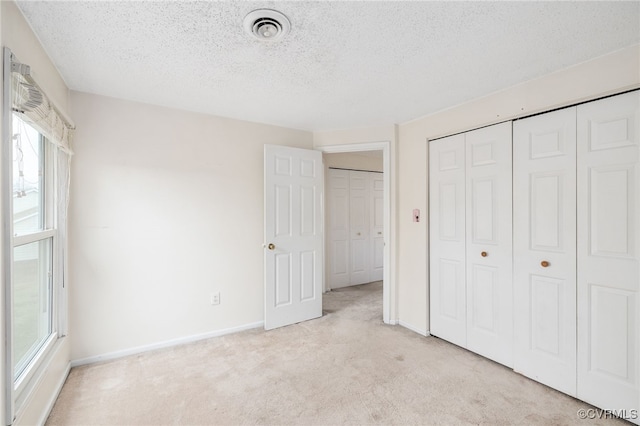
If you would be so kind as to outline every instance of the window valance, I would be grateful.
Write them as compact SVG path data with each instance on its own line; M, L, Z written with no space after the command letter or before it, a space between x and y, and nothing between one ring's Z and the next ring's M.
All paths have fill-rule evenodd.
M46 138L68 154L72 154L71 143L73 135L74 126L65 119L62 114L54 105L30 75L30 67L12 60L11 67L11 102L12 110L21 115L21 118L37 128Z

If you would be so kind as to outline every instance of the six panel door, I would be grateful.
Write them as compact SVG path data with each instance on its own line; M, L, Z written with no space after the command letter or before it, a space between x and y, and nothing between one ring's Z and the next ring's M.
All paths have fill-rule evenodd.
M265 241L265 322L264 326L267 330L304 321L322 316L323 246L324 237L323 228L322 196L324 191L324 182L322 154L318 151L273 145L264 145Z
M514 244L514 370L535 380L571 395L576 396L576 197L576 108L573 107L517 121L513 124L514 140L513 156Z
M638 310L640 285L640 168L639 164L640 126L640 93L636 91L622 95L579 106L577 114L578 146L577 184L578 228L577 278L578 282L578 398L602 407L612 409L639 410L640 315Z
M513 362L512 257L512 122L506 122L465 133L466 149L466 301L467 325L467 348L488 358L511 367Z
M460 134L429 142L429 168L430 172L429 187L429 226L431 230L429 242L430 264L430 333L460 346L466 347L466 296L465 277L466 273L465 244L466 237L465 226L465 136Z
M500 137L490 134L505 123L429 142L430 282L431 334L511 366L510 342L514 342L513 367L518 372L639 424L640 396L640 174L640 92L636 91L524 119L514 124L513 169L511 173L509 146L494 142ZM506 211L511 208L511 189L506 182L513 182L513 227ZM513 279L501 271L509 271L513 259ZM514 231L512 248L510 229Z
M327 224L328 234L326 247L327 265L327 289L338 288L381 280L383 279L384 263L384 178L382 173L368 172L329 168L327 175L327 191L326 195L328 218Z

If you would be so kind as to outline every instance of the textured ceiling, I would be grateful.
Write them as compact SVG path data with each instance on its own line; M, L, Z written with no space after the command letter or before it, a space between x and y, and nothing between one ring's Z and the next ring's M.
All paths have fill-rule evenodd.
M18 1L19 6L70 88L75 90L235 118L318 131L404 122L636 43L640 42L640 2L221 2L178 2ZM242 22L246 13L258 8L275 8L289 17L292 25L290 34L278 44L257 41L243 32Z

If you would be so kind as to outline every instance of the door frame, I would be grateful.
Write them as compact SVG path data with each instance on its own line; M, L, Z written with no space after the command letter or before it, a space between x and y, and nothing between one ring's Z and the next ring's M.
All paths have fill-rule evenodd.
M377 151L382 150L383 154L383 183L384 187L383 218L384 227L383 234L385 244L384 249L383 294L383 322L387 324L397 324L397 320L391 318L392 295L395 295L395 264L394 262L395 232L392 232L392 223L393 219L391 186L392 178L392 174L396 170L392 170L391 151L391 141L375 142L359 143L339 145L333 145L314 147L314 149L325 153L355 153L363 151ZM324 236L324 249L326 250L327 241L326 240L327 233L325 231ZM324 276L326 289L326 273ZM326 202L323 209L326 210Z

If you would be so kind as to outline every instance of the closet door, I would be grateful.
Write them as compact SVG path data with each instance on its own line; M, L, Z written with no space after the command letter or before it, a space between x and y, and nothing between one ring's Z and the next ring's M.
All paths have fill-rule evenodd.
M466 145L466 293L467 349L508 366L513 364L512 242L512 131L511 122L507 122L465 133Z
M640 95L638 91L578 106L578 277L578 398L603 408L628 410L639 409L640 318L639 314L640 258L640 181L639 172Z
M466 347L466 326L465 251L465 137L461 134L429 142L429 191L430 263L430 333L458 345Z
M370 201L369 188L369 177L367 172L354 171L350 171L350 236L351 258L351 281L350 285L356 285L370 282L370 265L369 234L370 230L369 221L369 205Z
M576 396L576 177L576 108L572 107L518 121L513 124L514 142L513 154L514 242L514 370L535 380L571 395Z
M384 226L383 217L384 195L384 182L382 173L369 172L370 184L370 232L370 237L371 241L370 248L370 261L371 259L370 281L378 281L383 280L384 258L384 238L383 234Z
M329 248L327 255L329 275L329 288L337 288L350 285L350 251L349 246L350 242L349 223L349 172L344 170L329 169L328 174L328 178L327 205L329 220L328 240Z

